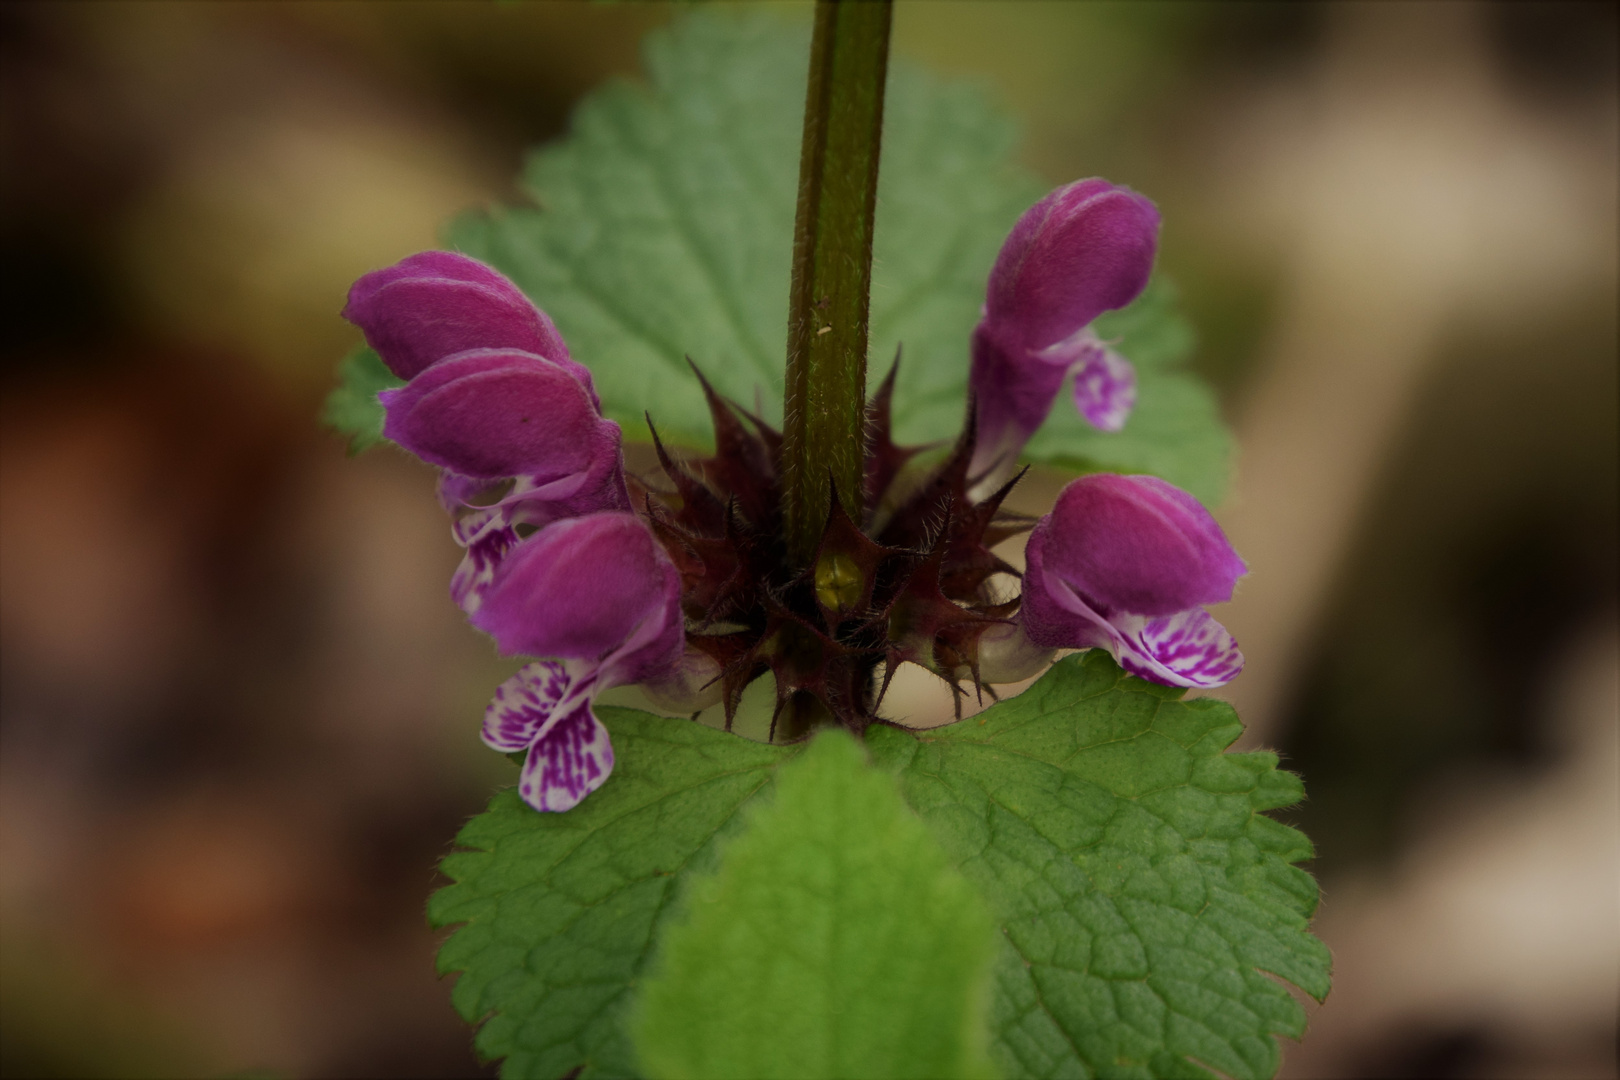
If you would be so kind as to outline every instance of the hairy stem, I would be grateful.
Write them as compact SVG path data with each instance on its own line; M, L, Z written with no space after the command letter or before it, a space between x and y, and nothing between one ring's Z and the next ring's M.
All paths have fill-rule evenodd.
M835 494L853 520L861 521L864 467L866 362L873 228L891 14L891 0L818 0L805 111L790 297L782 456L785 528L789 557L802 566L812 558Z

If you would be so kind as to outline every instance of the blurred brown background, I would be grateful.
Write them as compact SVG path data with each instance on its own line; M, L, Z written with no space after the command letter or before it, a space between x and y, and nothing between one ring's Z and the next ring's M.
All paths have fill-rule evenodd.
M335 313L352 278L423 247L458 209L518 197L512 185L524 148L562 131L573 100L609 74L634 75L638 37L672 15L664 5L122 2L0 5L0 236L4 242L0 455L0 1069L6 1076L486 1076L435 975L421 906L455 830L514 769L475 738L483 703L506 665L457 617L444 586L457 557L422 465L385 449L351 461L313 422L336 360L358 337ZM1027 124L1026 161L1053 183L1097 173L1149 193L1166 213L1163 258L1203 336L1199 357L1241 439L1236 481L1221 515L1254 571L1225 612L1251 663L1229 690L1252 730L1306 776L1311 801L1290 816L1315 838L1337 988L1285 1065L1288 1076L1612 1077L1620 926L1620 790L1617 786L1616 8L1613 4L901 3L896 50L990 86Z

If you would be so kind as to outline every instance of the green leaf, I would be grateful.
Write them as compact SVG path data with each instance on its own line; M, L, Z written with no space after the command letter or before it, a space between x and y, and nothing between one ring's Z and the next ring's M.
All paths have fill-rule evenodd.
M434 926L465 923L440 950L440 972L461 971L452 1000L468 1022L484 1021L475 1043L481 1055L505 1058L504 1077L631 1076L637 1071L622 1019L632 987L648 962L660 925L671 915L683 873L712 865L717 840L737 828L739 809L772 787L774 766L798 753L799 747L769 747L693 723L623 709L598 707L616 750L615 772L604 786L568 813L541 814L525 806L510 788L464 828L456 842L468 850L447 856L440 869L456 883L434 894L428 912Z
M644 437L647 411L666 437L692 445L710 445L709 414L683 359L689 353L721 391L779 421L782 400L787 298L808 40L807 28L768 12L742 17L699 11L646 40L647 85L609 83L579 104L569 136L533 154L523 180L540 208L512 208L462 218L447 232L450 245L500 267L555 319L577 359L591 368L606 411L632 438ZM1048 187L1014 163L1015 126L975 87L941 82L899 61L890 68L873 274L870 374L881 379L898 345L906 347L893 413L898 438L916 443L955 436L963 418L970 332L979 315L989 269L1013 221ZM1103 326L1140 369L1138 408L1121 435L1095 433L1063 398L1025 456L1072 467L1156 473L1207 501L1218 500L1225 479L1230 442L1207 389L1182 367L1193 344L1169 290L1161 287Z
M1023 694L970 720L919 735L875 726L866 738L873 759L896 777L901 795L932 833L933 843L904 840L908 821L880 794L869 770L850 768L848 743L823 736L810 759L787 770L773 807L744 812L752 801L771 798L779 769L803 747L768 747L682 720L599 708L615 743L615 775L568 814L538 814L523 805L512 790L466 827L443 870L456 882L433 897L429 911L435 926L464 923L440 952L440 970L463 972L453 993L469 1022L485 1021L476 1041L481 1053L506 1058L505 1077L634 1076L636 1059L624 1030L632 991L662 938L670 956L648 994L649 1061L672 1076L689 1066L699 1072L769 1070L755 1058L691 1065L695 1048L670 1032L681 1003L741 1009L744 1017L688 1017L692 1039L737 1040L736 1052L770 1053L725 1024L745 1024L750 1006L789 977L850 977L818 946L811 917L792 927L757 918L769 885L771 914L803 901L798 884L816 868L791 854L819 842L866 868L846 875L857 895L836 895L827 923L851 934L842 944L906 953L914 931L939 944L942 954L887 982L881 971L871 977L888 1019L938 1014L968 932L941 926L960 897L950 875L934 876L936 898L898 907L919 925L871 926L893 912L849 917L871 894L928 879L936 843L989 905L999 930L989 1008L992 1060L1009 1076L1272 1076L1279 1064L1275 1035L1300 1036L1304 1011L1278 979L1321 999L1328 992L1329 955L1306 927L1317 902L1317 886L1296 864L1312 855L1309 841L1263 813L1298 802L1299 779L1276 768L1275 755L1224 753L1242 728L1229 706L1126 677L1104 652L1068 657ZM783 1009L766 1029L780 1034L798 1014ZM694 880L695 904L681 899Z
M380 391L402 386L403 382L386 367L379 356L370 348L360 346L341 362L338 371L339 385L330 392L325 402L321 419L324 426L349 438L349 454L356 454L381 441L385 414L376 396Z
M962 723L920 736L874 727L867 737L875 759L895 771L907 802L922 815L953 860L989 900L1003 932L991 1005L992 1052L1009 1076L1183 1077L1270 1077L1280 1064L1276 1035L1301 1036L1304 1010L1273 974L1321 1000L1329 988L1329 953L1306 929L1319 897L1315 881L1295 864L1313 855L1305 836L1261 814L1299 801L1302 785L1267 753L1223 753L1242 729L1231 707L1209 698L1180 702L1178 692L1125 676L1104 652L1064 658L1028 691Z
M748 828L724 848L718 874L693 880L687 899L689 918L667 929L655 974L644 987L635 1040L647 1074L658 1078L887 1077L947 1078L988 1076L984 1008L994 941L991 918L975 889L955 870L921 821L902 803L891 777L870 767L863 748L847 733L836 729L818 735L804 755L780 769L774 800L753 810Z

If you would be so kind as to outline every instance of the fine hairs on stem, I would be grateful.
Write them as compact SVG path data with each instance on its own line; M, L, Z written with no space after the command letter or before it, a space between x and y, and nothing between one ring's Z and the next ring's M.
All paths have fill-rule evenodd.
M820 0L817 4L805 111L790 293L782 456L784 526L789 558L802 566L813 555L834 496L854 520L860 520L865 449L866 367L873 231L892 8L890 0Z

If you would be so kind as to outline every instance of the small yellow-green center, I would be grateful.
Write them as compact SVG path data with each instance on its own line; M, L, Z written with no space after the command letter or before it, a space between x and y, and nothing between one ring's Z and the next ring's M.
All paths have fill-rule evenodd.
M841 613L849 612L860 602L864 583L861 571L851 556L842 552L827 552L818 559L815 569L815 587L818 600L823 607Z

